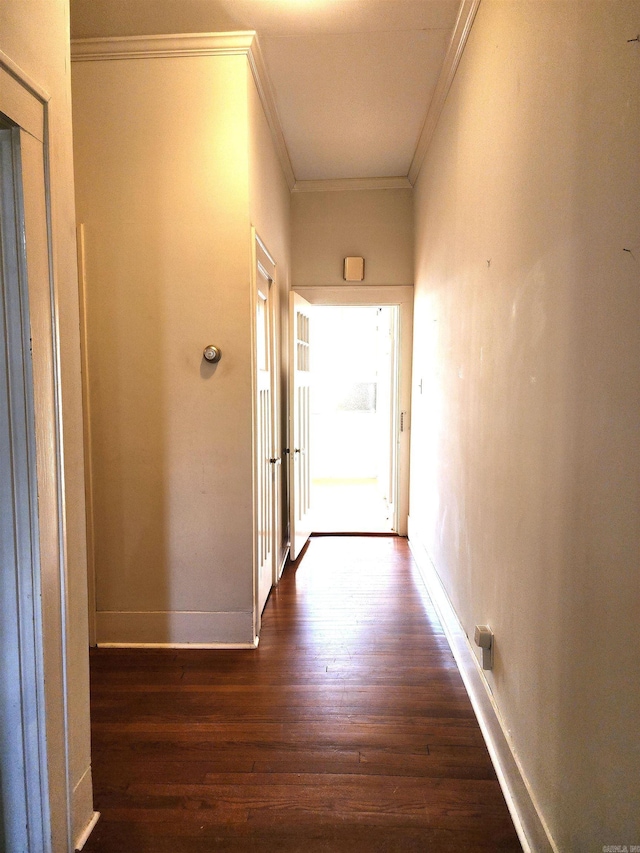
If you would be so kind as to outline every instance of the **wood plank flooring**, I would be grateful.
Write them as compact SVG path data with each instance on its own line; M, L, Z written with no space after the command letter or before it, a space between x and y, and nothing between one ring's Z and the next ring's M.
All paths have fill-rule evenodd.
M211 851L274 851L312 853L324 851L497 853L521 848L460 677L435 614L413 564L407 542L403 538L315 537L300 561L290 565L266 605L260 647L254 651L142 650L94 650L91 655L94 804L103 815L84 849L88 853L204 853Z

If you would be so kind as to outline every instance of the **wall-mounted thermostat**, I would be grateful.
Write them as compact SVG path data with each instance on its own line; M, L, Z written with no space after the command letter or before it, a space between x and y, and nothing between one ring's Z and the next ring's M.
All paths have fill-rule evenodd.
M364 257L346 257L344 260L344 266L343 277L345 281L364 281Z

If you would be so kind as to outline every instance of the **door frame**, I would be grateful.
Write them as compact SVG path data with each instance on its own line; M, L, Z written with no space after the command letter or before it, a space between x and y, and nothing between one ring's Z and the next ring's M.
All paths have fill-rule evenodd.
M346 285L342 286L303 286L291 288L313 305L336 306L396 306L398 310L398 362L396 368L397 419L396 432L398 437L396 481L397 485L396 530L399 536L408 536L410 435L413 313L414 289L412 285Z
M35 850L72 849L73 839L67 694L67 604L62 445L61 388L57 296L53 265L50 180L49 95L0 50L0 111L19 132L21 181L24 228L23 258L26 265L25 291L21 299L27 350L31 349L30 363L20 380L9 378L10 387L26 402L27 419L23 421L23 433L7 450L8 465L15 474L20 470L19 443L31 455L30 466L32 508L29 527L20 538L30 539L33 556L29 566L18 564L18 605L22 618L19 654L22 668L18 688L23 720L30 716L32 728L23 740L26 790L33 802L27 804L30 814L39 814L28 840ZM38 740L37 747L26 740Z
M271 466L272 488L272 519L271 566L272 588L279 582L278 565L282 535L282 513L281 509L282 467L280 425L280 394L278 376L280 355L279 313L280 309L279 298L278 268L274 259L257 232L255 227L251 225L251 290L252 402L252 467L253 489L253 603L254 645L258 644L260 635L262 611L260 607L259 595L258 536L257 526L259 497L258 493L256 448L258 371L256 329L257 287L257 266L260 254L264 255L274 270L270 289L269 312L269 355L271 362L271 457L280 461Z

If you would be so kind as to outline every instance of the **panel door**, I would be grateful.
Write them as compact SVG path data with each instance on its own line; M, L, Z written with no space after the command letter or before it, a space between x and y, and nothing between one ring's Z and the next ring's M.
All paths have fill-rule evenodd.
M256 237L256 266L255 273L256 289L255 312L256 380L255 465L256 499L256 561L258 612L263 610L273 583L275 551L275 470L279 460L275 453L274 426L274 372L272 343L274 334L272 302L274 294L275 265Z
M297 293L290 293L290 409L289 413L290 431L290 559L296 559L312 532L311 518L310 412L311 396L310 347L310 304Z

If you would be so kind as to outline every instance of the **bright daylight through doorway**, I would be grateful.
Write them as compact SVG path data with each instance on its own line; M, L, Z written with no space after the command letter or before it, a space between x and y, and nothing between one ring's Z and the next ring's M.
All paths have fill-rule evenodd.
M393 306L313 306L312 313L311 369L312 373L311 444L313 530L317 532L392 532L396 530L397 432L397 413L396 344L397 308Z

